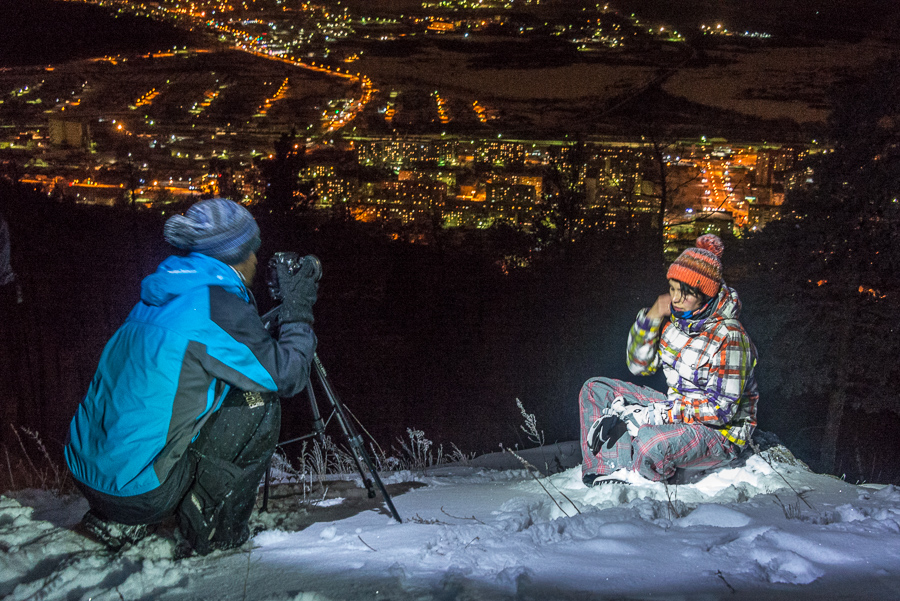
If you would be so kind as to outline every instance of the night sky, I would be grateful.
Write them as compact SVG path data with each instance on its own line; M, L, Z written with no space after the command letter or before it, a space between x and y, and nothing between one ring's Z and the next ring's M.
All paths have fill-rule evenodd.
M188 44L192 38L188 33L177 30L167 25L128 15L114 17L106 9L88 5L40 0L24 0L17 2L2 0L0 4L0 66L14 66L44 64L122 52L141 52Z

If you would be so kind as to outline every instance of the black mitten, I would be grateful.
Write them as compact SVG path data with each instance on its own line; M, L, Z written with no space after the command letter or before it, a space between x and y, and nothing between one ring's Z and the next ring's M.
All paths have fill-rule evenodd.
M311 325L313 321L312 307L317 298L318 282L321 276L321 263L315 256L310 255L300 258L297 253L289 252L276 253L270 261L271 278L269 284L272 297L282 302L279 312L279 319L281 323L303 322Z
M601 417L594 422L588 432L587 441L592 454L597 455L600 451L602 446L606 443L606 448L612 448L616 443L627 431L626 425L619 417L614 414L609 414Z

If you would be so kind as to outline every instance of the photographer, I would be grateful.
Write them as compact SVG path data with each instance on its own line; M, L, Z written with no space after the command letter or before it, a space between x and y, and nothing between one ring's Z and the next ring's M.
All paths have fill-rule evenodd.
M279 398L297 395L307 384L317 341L311 327L320 271L317 259L275 263L281 301L280 330L276 339L264 328L249 289L255 276L260 235L257 223L245 207L229 200L212 198L195 204L182 215L171 216L164 227L165 240L189 254L169 257L141 285L141 299L106 346L88 391L72 421L65 453L67 464L91 508L81 523L86 531L114 550L143 538L151 526L175 515L182 540L176 548L177 556L239 546L250 537L248 525L260 481L278 439L281 411Z

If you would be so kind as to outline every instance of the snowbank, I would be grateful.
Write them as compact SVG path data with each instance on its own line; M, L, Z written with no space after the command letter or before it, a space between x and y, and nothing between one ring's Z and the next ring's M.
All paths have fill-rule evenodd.
M777 453L750 457L743 465L718 472L687 486L642 482L585 489L573 456L574 444L555 446L549 456L560 458L565 471L538 480L509 455L500 453L477 459L472 464L385 478L404 524L395 522L377 500L368 500L349 482L332 482L319 505L273 490L272 513L254 518L255 525L267 527L240 551L172 562L170 540L156 535L113 556L71 530L87 507L80 497L59 498L36 490L0 497L0 596L12 600L193 599L309 601L356 599L432 600L465 599L900 599L900 490L890 486L855 486L831 477L819 475ZM539 466L547 451L524 452L530 462Z

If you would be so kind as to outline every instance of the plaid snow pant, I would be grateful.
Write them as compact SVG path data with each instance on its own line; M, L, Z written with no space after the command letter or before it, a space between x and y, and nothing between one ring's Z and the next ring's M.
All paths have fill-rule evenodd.
M586 440L588 430L618 396L623 397L626 404L639 404L644 406L666 400L666 396L655 389L609 378L599 378L589 379L583 386L579 397L581 424L581 443L583 459L582 475L605 475L623 468L632 470L652 481L664 480L674 475L676 469L693 470L711 469L728 464L736 457L738 449L720 433L704 425L683 423L642 426L634 438L626 432L613 446L603 445L598 455L593 455Z

